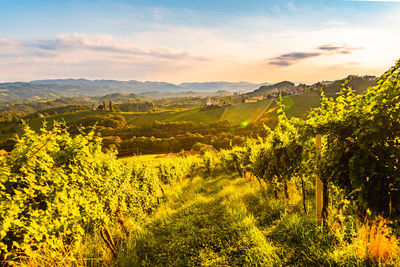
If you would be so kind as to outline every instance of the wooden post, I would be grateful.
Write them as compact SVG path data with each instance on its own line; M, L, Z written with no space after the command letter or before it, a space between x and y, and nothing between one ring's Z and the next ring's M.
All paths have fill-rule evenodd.
M316 218L318 222L322 223L322 218L323 198L323 184L321 180L317 175L316 177L316 182L315 186L316 190ZM319 134L317 135L316 136L316 149L318 154L320 154L321 146L322 148L321 135Z

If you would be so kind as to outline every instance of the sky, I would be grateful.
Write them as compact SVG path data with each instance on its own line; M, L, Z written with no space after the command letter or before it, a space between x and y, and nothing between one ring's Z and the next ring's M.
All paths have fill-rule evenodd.
M0 82L27 81L42 79L75 78L156 81L162 81L175 83L188 82L220 81L276 82L284 80L309 83L324 80L341 79L351 74L360 75L380 75L400 58L400 1L386 1L314 0L308 1L288 0L210 0L165 0L129 1L125 0L47 1L0 0Z

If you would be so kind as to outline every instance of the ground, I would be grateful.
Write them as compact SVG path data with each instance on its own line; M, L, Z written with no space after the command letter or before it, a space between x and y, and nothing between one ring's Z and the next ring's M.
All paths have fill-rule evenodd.
M319 262L318 256L302 245L309 243L302 240L303 227L290 229L293 225L302 224L310 226L307 231L316 231L310 215L300 217L295 214L300 212L296 206L299 199L295 200L295 205L265 197L266 192L260 186L257 181L249 181L244 178L232 175L219 175L215 177L204 178L199 176L186 180L180 185L171 190L167 190L167 200L158 208L144 228L134 235L128 249L124 251L118 262L125 266L244 266L254 265L269 266L279 264L293 264L297 265L305 260L303 254L308 251L306 262L315 264ZM298 240L293 240L293 236L297 236ZM282 236L282 231L288 232Z
M222 175L217 177L206 179L198 177L186 182L179 190L169 196L169 200L161 206L147 226L144 232L136 241L136 254L131 260L130 264L151 266L170 265L178 266L183 265L195 266L236 265L255 262L267 264L271 256L275 257L274 248L266 239L261 230L257 225L257 221L249 210L251 187L247 187L243 178L224 179Z

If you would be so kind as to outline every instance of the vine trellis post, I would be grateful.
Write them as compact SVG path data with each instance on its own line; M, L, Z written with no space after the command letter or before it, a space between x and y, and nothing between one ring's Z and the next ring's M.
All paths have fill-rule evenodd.
M315 186L316 190L316 218L318 222L322 223L322 219L323 199L323 184L320 178L317 174L316 176L316 182ZM320 155L322 146L321 135L319 134L317 134L315 139L316 143L316 148L318 157Z

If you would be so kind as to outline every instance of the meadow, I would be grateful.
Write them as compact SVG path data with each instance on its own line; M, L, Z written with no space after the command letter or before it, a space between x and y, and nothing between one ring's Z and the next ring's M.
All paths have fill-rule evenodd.
M214 122L224 120L228 121L233 125L239 125L242 121L252 122L264 112L266 108L268 108L272 100L265 100L254 103L243 103L230 106L217 108L208 110L203 110L199 107L177 110L150 112L113 112L97 110L98 111L83 111L45 116L44 118L34 118L29 120L28 123L32 129L38 130L42 127L43 121L47 122L50 127L54 121L64 121L67 123L73 123L88 117L98 115L119 115L124 117L127 124L138 126L151 125L156 121L163 122L183 122L206 123ZM18 123L12 122L2 123L0 129L2 132L0 136L2 140L9 138L12 134L11 128L18 129Z

